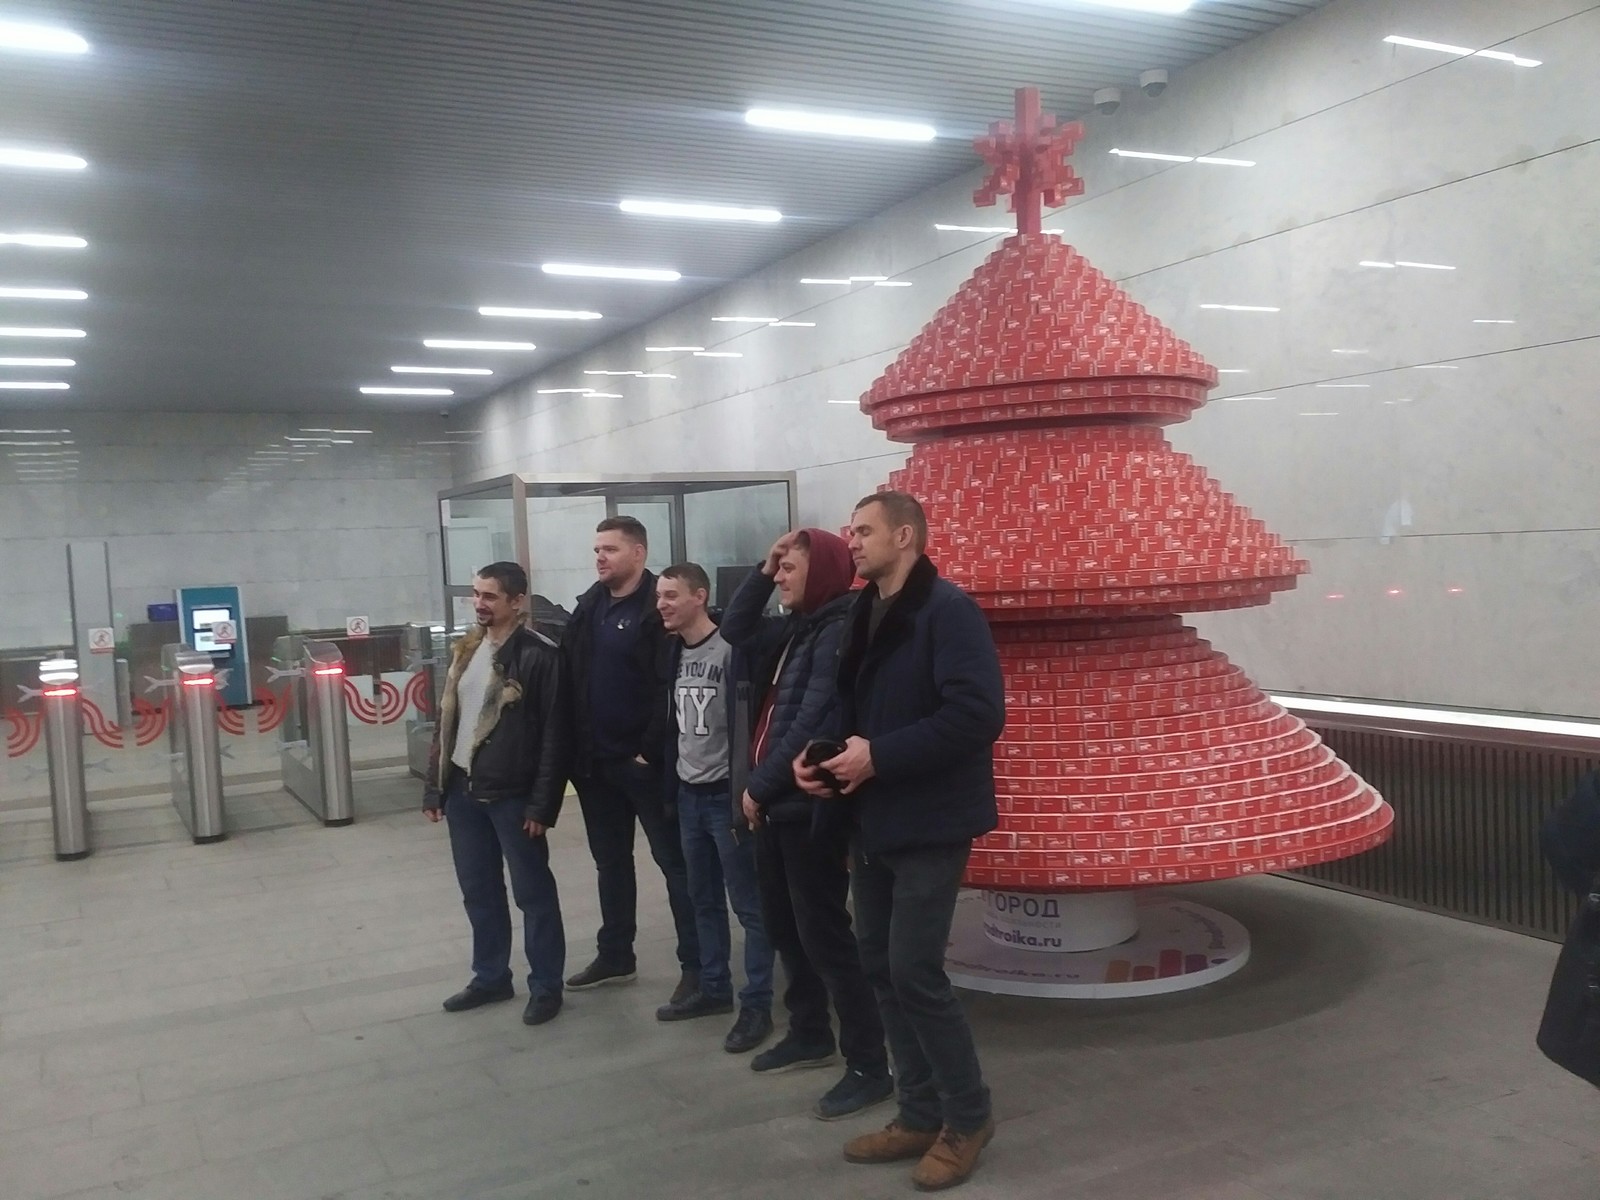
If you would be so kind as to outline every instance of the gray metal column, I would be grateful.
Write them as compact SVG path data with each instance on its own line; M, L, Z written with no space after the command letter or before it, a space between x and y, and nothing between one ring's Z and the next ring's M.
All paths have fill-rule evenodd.
M39 669L45 740L49 769L55 857L63 861L83 858L90 853L88 815L82 749L82 723L78 663L69 657L43 660Z
M322 818L326 825L348 825L354 818L353 787L349 745L348 706L345 688L345 669L341 652L335 643L323 641L306 641L303 647L309 709L307 716L314 763L320 776L324 808Z
M181 644L164 648L163 661L173 693L174 716L171 725L171 769L174 804L196 844L221 840L226 834L220 739L217 721L218 699L215 671L211 656Z

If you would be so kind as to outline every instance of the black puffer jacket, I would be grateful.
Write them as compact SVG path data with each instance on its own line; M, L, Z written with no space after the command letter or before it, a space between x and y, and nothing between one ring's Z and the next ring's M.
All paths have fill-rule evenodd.
M526 805L526 818L552 827L559 816L568 776L569 710L560 652L553 641L524 627L517 627L495 653L491 677L476 726L469 732L472 748L468 788L476 801L520 801ZM441 809L460 719L459 678L485 637L482 626L473 628L456 643L445 682L425 786L424 809Z
M836 701L839 646L852 595L841 595L813 613L763 617L776 581L758 569L747 576L723 613L721 628L724 638L742 652L757 673L754 701L758 712L765 699L766 684L777 671L776 694L762 761L752 768L745 786L770 822L811 821L813 800L795 786L792 761L819 731Z

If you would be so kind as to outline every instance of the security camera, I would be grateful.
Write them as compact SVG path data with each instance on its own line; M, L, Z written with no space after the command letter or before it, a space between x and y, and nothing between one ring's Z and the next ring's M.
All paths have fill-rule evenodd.
M1121 107L1122 97L1120 89L1112 87L1095 90L1093 97L1093 104L1097 111L1103 115L1112 115Z
M1152 69L1141 72L1139 79L1139 86L1146 95L1152 98L1162 95L1167 88L1169 79L1168 72L1164 69Z

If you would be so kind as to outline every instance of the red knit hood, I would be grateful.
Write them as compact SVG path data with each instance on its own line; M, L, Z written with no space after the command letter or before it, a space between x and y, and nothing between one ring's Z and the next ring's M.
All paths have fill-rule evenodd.
M847 545L839 536L819 528L808 528L804 530L809 540L809 563L806 586L800 609L803 613L812 613L850 590L855 580L855 567Z

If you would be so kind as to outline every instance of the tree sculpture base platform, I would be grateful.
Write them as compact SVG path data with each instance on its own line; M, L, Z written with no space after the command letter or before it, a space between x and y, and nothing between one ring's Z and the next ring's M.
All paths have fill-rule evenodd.
M1240 970L1250 959L1250 939L1245 927L1226 914L1171 894L1139 891L1042 895L970 890L959 899L946 958L946 972L958 987L1000 994L1062 999L1112 999L1183 991L1219 981Z

